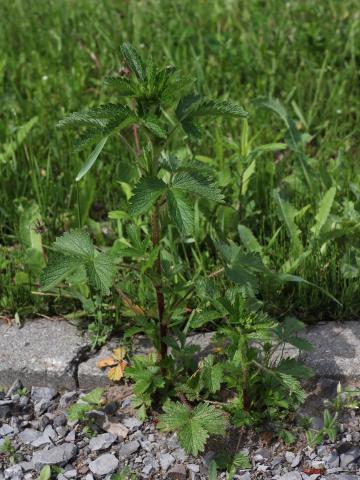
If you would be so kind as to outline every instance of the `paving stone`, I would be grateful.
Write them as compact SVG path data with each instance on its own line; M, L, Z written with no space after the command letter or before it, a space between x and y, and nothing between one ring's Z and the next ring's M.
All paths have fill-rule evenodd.
M16 326L9 326L1 321L0 328L0 384L6 386L12 385L16 379L20 379L25 387L50 385L54 387L58 387L74 389L76 387L72 370L74 360L78 357L79 353L88 343L86 338L82 337L78 329L67 321L40 319L28 320L21 329ZM13 351L22 353L14 356Z
M342 324L333 322L319 323L309 327L300 335L309 341L314 347L312 352L308 352L303 355L305 363L313 369L317 375L339 378L343 377L360 378L360 322L354 321L349 321Z
M103 454L93 461L89 463L89 467L92 472L96 475L103 476L113 472L117 469L119 462L114 455L110 454Z

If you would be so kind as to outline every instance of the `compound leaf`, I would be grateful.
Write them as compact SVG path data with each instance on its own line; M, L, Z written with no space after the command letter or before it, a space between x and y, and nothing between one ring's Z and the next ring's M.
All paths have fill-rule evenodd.
M131 199L130 214L135 216L147 213L160 197L166 190L167 186L162 180L155 177L142 177L138 183L135 187L133 196Z

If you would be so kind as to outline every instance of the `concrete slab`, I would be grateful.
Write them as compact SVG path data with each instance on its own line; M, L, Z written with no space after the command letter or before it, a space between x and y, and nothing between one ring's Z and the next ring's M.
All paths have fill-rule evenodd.
M104 371L96 367L97 361L110 355L113 348L119 345L115 339L96 353L91 353L88 338L80 333L78 328L67 321L54 318L30 320L21 328L0 324L0 385L9 386L18 378L28 387L50 385L59 389L66 388L72 389L78 386L83 389L89 389L99 386L106 386L109 382ZM314 350L303 357L304 362L313 369L316 375L325 377L360 380L360 322L353 321L340 324L334 322L322 323L308 327L301 335L313 344ZM201 356L212 351L211 340L213 333L191 335L188 344L198 344L201 348ZM137 337L134 346L135 354L146 354L152 349L144 337ZM285 356L297 356L296 349L291 347Z
M67 321L56 318L52 319L38 319L30 320L21 328L0 323L0 385L9 386L18 378L26 387L51 385L57 388L65 388L74 389L76 385L75 376L78 363L82 355L88 349L89 341L82 336L78 328Z
M320 376L336 378L351 378L356 380L360 380L360 322L354 321L349 321L344 323L330 322L322 322L307 328L301 335L309 341L313 346L313 351L303 356L304 362L313 369L316 375Z

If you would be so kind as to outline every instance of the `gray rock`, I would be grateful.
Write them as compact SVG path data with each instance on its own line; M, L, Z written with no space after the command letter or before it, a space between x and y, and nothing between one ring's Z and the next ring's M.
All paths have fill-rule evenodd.
M25 462L20 462L19 464L21 467L24 473L30 472L31 471L35 469L35 467L33 463L31 462L27 462L23 461Z
M90 473L86 475L85 480L94 480L94 478L92 474Z
M178 448L172 452L172 455L175 457L176 461L181 462L185 462L188 456L187 455L184 449L180 448Z
M187 466L188 470L193 471L191 472L197 473L201 470L200 469L199 465L195 464L188 464Z
M4 419L12 415L11 414L11 413L14 407L14 402L11 400L0 400L0 419ZM1 355L1 350L0 352L0 357ZM1 380L0 383L1 385Z
M22 383L19 379L15 379L15 380L8 390L6 394L7 397L11 397L13 395L19 390L23 388L23 384Z
M13 433L14 431L14 429L8 424L3 424L2 428L1 426L0 429L0 436L3 437L4 437Z
M172 454L167 453L162 453L159 458L160 464L163 471L165 472L175 463L175 459Z
M87 411L86 415L94 424L98 426L103 430L108 422L108 421L107 417L104 412L96 410L92 410L88 412Z
M136 440L125 443L120 449L119 452L119 459L121 460L125 459L137 451L140 447L140 443Z
M95 460L89 463L89 467L92 473L96 475L103 476L113 472L118 468L119 462L114 455L108 453L100 456Z
M54 418L53 425L55 427L62 427L66 425L67 423L67 418L65 414L62 414L58 415Z
M35 386L31 388L31 397L34 403L42 400L51 401L57 394L57 390L52 387L37 387Z
M151 473L153 469L153 465L152 464L148 464L144 466L141 472L144 475L150 475L150 473Z
M69 405L76 401L76 400L78 396L78 392L76 391L69 391L71 392L67 392L62 395L59 401L59 407L63 409L67 408Z
M56 440L57 436L56 432L54 430L51 425L48 425L45 429L41 436L33 441L32 444L33 447L39 447L44 445L54 443L52 442Z
M48 449L50 450L45 449L38 451L33 452L32 462L37 470L40 470L43 465L61 465L65 464L71 460L77 453L77 449L75 445L70 443L64 443L64 444Z
M172 480L186 480L186 471L185 466L181 464L177 464L171 468L168 473L167 479Z
M24 430L19 434L19 437L22 443L29 444L33 442L43 435L42 434L42 433L32 428L28 428Z
M72 470L68 470L63 473L65 474L63 474L66 479L70 479L78 477L77 476L77 471L74 469L70 469Z
M292 463L295 459L296 455L292 452L291 451L287 451L286 453L285 451L285 458L287 462L287 463L292 464Z
M297 454L291 464L291 467L294 468L298 467L300 465L302 458L302 454L301 452Z
M68 434L65 438L66 441L69 442L75 442L76 435L75 430L73 430L68 433Z
M35 403L34 407L34 411L37 417L39 417L45 413L47 411L51 404L51 402L47 400L43 399Z
M257 455L261 455L264 459L269 459L271 457L271 453L269 449L265 448L261 448L257 450L256 450L255 454Z
M104 433L90 439L89 446L91 451L95 451L102 450L109 448L117 439L117 436L113 434L109 433Z
M143 422L135 417L127 417L129 418L124 418L122 421L123 425L124 425L132 432L135 430L139 429L142 426Z
M247 472L241 475L237 475L237 480L251 480L251 476L249 472Z
M340 457L336 454L332 453L323 457L323 460L325 465L328 469L335 468L339 467L340 463Z
M292 472L288 472L280 477L281 480L302 480L302 477L300 473L296 471Z
M347 467L352 463L357 461L360 457L360 448L356 447L351 448L351 449L340 455L340 467L343 468Z
M10 479L13 480L22 480L23 476L22 472L22 468L18 463L7 468L4 472L4 476L6 480Z

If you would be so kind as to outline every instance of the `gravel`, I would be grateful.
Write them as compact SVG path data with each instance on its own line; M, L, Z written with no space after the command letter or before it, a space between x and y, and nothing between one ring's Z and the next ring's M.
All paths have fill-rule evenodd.
M63 470L57 476L57 480L110 480L111 475L128 466L138 479L208 480L208 464L221 451L232 452L238 441L239 430L235 430L236 440L229 438L223 445L212 438L204 455L194 459L180 447L176 433L166 434L158 431L155 422L150 420L143 422L134 417L129 401L112 402L105 411L93 410L88 415L88 420L94 431L90 436L79 422L69 422L65 410L81 396L81 392L73 391L59 393L50 387L34 387L25 395L17 395L21 382L13 385L0 401L0 410L6 411L6 419L0 422L0 445L9 438L15 450L15 465L11 465L10 458L0 454L0 480L33 480L37 478L42 465L60 466ZM240 442L240 450L248 454L252 468L248 470L237 469L233 480L267 479L272 480L355 480L360 477L360 416L356 410L341 416L338 421L342 426L334 443L326 439L318 447L307 448L304 434L300 432L297 444L288 448L280 441L274 440L262 445L256 432L248 432L249 436ZM220 472L217 479L224 480L226 475ZM322 381L329 388L335 384ZM317 403L315 410L319 416L320 408Z

